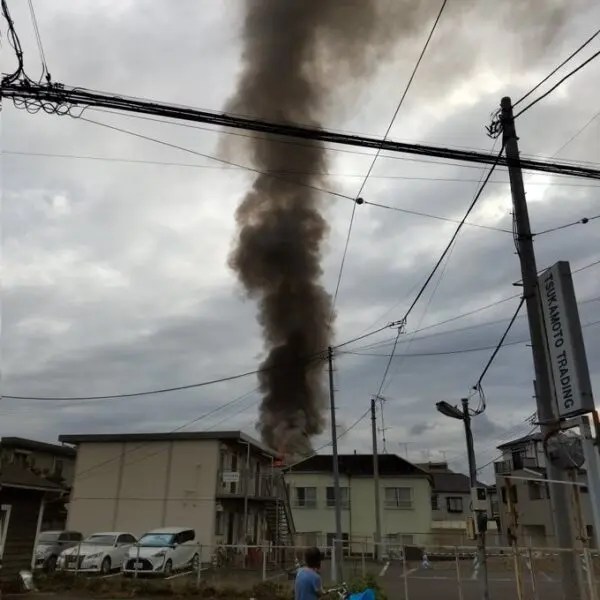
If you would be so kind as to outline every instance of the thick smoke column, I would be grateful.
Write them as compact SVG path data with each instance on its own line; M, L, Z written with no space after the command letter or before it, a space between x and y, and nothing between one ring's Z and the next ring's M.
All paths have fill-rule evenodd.
M229 262L250 295L258 300L260 321L268 354L259 377L262 400L258 427L263 439L269 446L293 455L310 452L310 437L323 432L327 398L323 384L323 361L308 359L327 348L330 338L331 298L321 285L321 244L329 229L318 207L321 201L319 192L291 182L284 177L309 185L319 185L319 173L326 170L326 154L322 144L301 145L272 143L256 138L250 142L254 167L265 172L297 171L303 174L276 178L259 174L237 212L239 237ZM327 87L338 79L337 67L346 72L361 71L368 57L369 28L374 21L374 3L363 0L342 3L311 1L277 1L249 1L244 28L244 68L237 90L228 107L231 112L290 122L318 124L318 117L327 98Z
M259 175L237 211L239 238L229 261L250 296L257 299L267 354L259 380L263 396L258 427L266 444L290 455L310 452L310 438L322 432L327 401L323 381L323 362L306 360L327 347L331 338L331 299L321 284L321 245L329 229L320 211L320 192L290 182L321 186L319 173L326 172L326 151L321 143L275 143L255 135L248 140L253 167L264 172L298 172L294 175ZM377 69L392 43L402 50L396 56L406 67L406 78L415 61L416 51L438 8L431 3L402 0L247 0L243 36L243 68L236 91L227 106L228 111L275 121L319 125L321 116L331 107L333 92L354 82L353 90L368 89L368 75ZM528 58L547 45L564 22L567 3L559 0L532 11L528 1L516 19L512 4L490 3L494 10L483 10L480 0L466 0L456 5L450 4L436 40L437 51L427 58L427 76L419 75L419 89L439 99L457 82L468 79L478 67L480 38L472 38L473 23L493 13L492 31L503 21L519 32L527 29L528 35L519 38L528 44ZM355 104L348 95L336 108ZM398 82L398 98L405 79Z

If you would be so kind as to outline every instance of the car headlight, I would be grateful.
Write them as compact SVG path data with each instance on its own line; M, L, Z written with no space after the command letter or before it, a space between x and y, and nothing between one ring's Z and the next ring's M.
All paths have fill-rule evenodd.
M102 556L102 552L98 552L87 556L86 559L96 559Z
M166 555L166 551L164 550L162 550L152 555L154 557L164 557Z

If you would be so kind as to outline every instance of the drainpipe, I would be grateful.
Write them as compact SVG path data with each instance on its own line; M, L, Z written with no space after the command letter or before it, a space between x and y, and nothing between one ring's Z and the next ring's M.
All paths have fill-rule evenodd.
M241 441L240 443L247 446L246 461L244 481L244 507L243 530L243 537L244 535L243 543L246 547L247 530L248 520L248 502L249 490L248 479L250 460L250 443Z

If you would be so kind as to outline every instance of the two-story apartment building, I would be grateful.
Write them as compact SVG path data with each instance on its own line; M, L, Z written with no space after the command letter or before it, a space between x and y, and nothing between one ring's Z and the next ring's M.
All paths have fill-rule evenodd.
M536 546L555 546L556 542L548 484L543 480L547 477L546 470L546 458L543 445L543 436L538 432L497 446L502 453L502 459L494 463L498 498L499 515L502 532L505 538L509 531L519 539L521 543ZM574 472L575 479L581 486L570 486L573 504L579 503L581 507L582 528L578 537L589 539L590 543L594 544L595 535L593 527L590 500L586 485L587 479L585 470L579 469ZM580 499L576 500L574 494L578 494ZM517 476L524 479L510 479Z
M467 545L475 543L467 535L467 519L472 516L471 505L471 491L470 478L465 474L452 471L446 462L430 462L428 463L419 463L418 466L430 474L432 481L431 505L432 509L432 533L431 540L434 545ZM493 536L496 532L496 523L491 519L488 524L488 543L495 541ZM492 516L490 495L488 514ZM485 484L478 482L478 486L488 488Z
M383 541L390 545L399 545L425 544L431 531L431 486L429 474L395 454L378 455L380 483L381 523ZM288 484L298 542L303 545L332 546L335 535L335 500L333 482L333 455L315 455L287 469L285 477ZM375 526L373 456L365 454L339 454L340 491L342 507L342 522L343 538L349 542L344 545L354 552L373 552Z
M275 454L254 439L238 431L200 432L63 435L58 440L77 446L77 459L69 509L68 528L88 534L97 531L130 531L138 536L154 528L169 526L187 526L195 529L197 542L205 546L205 552L217 544L263 543L267 541L283 544L290 542L293 526L282 475L273 465Z
M65 494L54 494L46 502L41 525L42 530L57 529L62 529L66 525L67 513L65 502L68 491L72 483L75 466L76 450L71 446L52 444L19 437L3 437L0 441L0 466L8 465L31 472L37 476L47 480L59 488L64 490Z

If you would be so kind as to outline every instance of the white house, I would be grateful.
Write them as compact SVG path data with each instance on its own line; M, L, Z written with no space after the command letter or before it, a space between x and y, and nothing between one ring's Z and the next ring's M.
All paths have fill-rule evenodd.
M420 545L425 544L431 531L432 514L430 477L426 472L397 455L385 454L378 457L379 466L382 540L390 545ZM285 477L288 484L298 544L332 546L335 535L335 505L331 455L315 455L287 469ZM372 455L351 454L339 456L343 538L350 541L349 546L353 552L372 552L375 533L375 495Z

